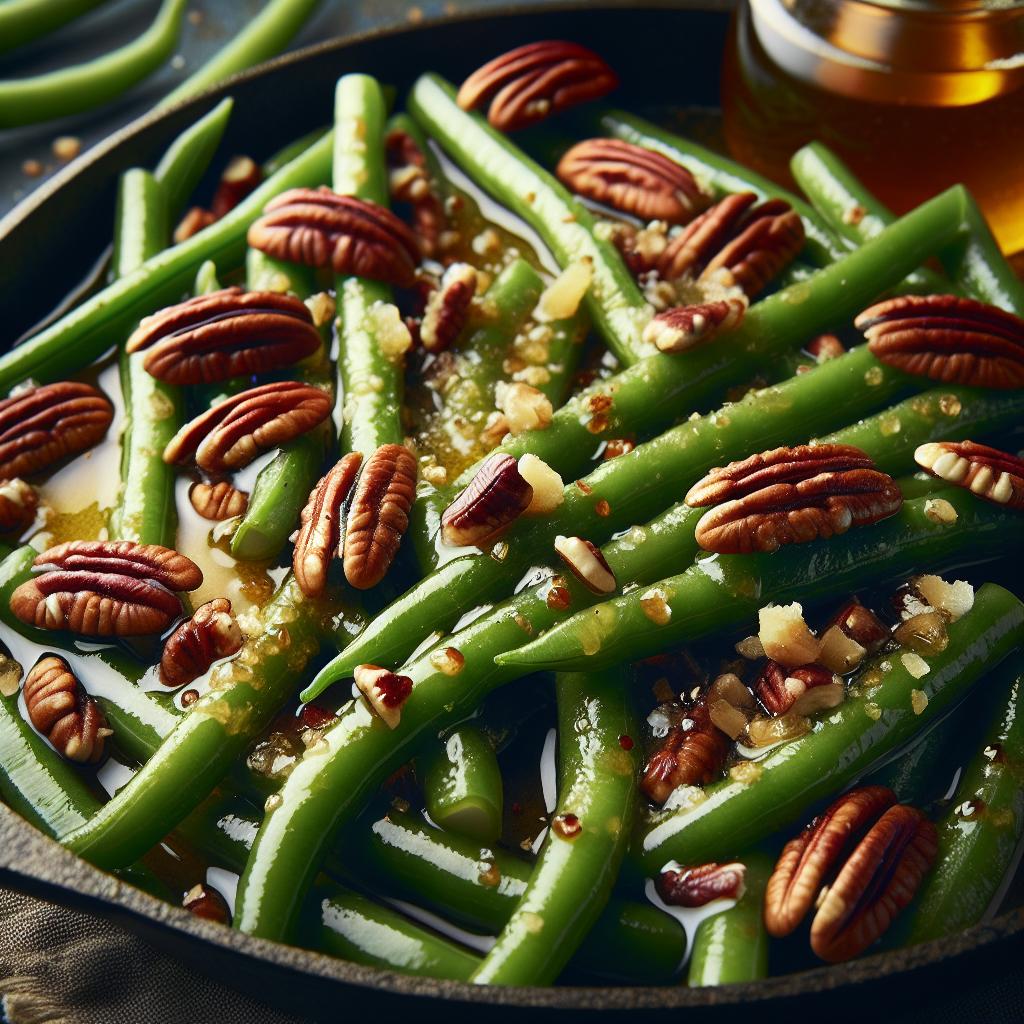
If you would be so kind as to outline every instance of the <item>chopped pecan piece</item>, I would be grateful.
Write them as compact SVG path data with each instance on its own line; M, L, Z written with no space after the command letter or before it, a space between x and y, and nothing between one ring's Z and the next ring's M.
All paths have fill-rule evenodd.
M34 521L38 506L38 496L34 488L19 478L0 480L0 533L22 533Z
M401 708L412 691L413 685L411 678L374 665L365 664L357 666L354 671L355 685L366 698L370 706L390 729L394 729L400 724Z
M212 200L210 209L215 220L223 217L233 209L259 186L263 178L262 171L259 165L249 156L233 156L222 173Z
M834 707L843 702L845 691L842 680L831 671L818 665L809 665L793 668L787 668L777 662L769 660L764 667L755 684L754 691L762 706L772 715L777 717L789 713L804 716Z
M597 594L610 594L616 590L617 584L614 574L600 549L589 541L583 538L558 535L554 543L555 551L570 570L588 589Z
M695 533L699 544L705 549L722 553L744 553L754 551L773 551L784 544L801 543L845 532L852 526L868 525L895 514L903 502L901 492L891 477L872 468L872 462L866 454L852 446L823 444L775 449L713 471L691 488L685 499L693 507L715 504L698 522Z
M454 263L446 270L441 280L439 288L433 292L428 300L419 331L420 342L427 351L438 352L449 348L459 336L465 326L477 286L477 272L471 265L463 263Z
M0 403L0 478L30 475L46 469L60 460L80 453L98 443L104 436L113 418L113 408L104 395L89 384L75 382L62 382L22 389Z
M713 862L693 867L683 867L667 868L660 873L655 883L658 894L666 904L691 908L700 907L719 899L739 900L744 895L746 866L739 862L721 864Z
M442 537L445 543L456 546L470 545L484 548L495 540L529 507L533 497L533 488L521 475L515 458L506 454L494 454L486 460L467 486L442 515Z
M559 40L547 40L518 47L486 63L462 83L457 95L457 102L462 109L471 110L489 103L488 120L496 128L503 131L516 131L567 108L604 96L618 85L617 75L596 53L578 44Z
M915 449L914 458L918 465L933 475L947 482L966 488L983 499L1015 509L1024 509L1024 459L992 447L967 440L959 442L948 441L926 443Z
M754 193L730 194L697 217L669 242L658 261L657 268L661 277L671 281L685 277L704 281L713 280L742 288L748 298L753 298L786 266L796 257L804 243L804 228L800 218L784 200L774 199L758 204Z
M423 253L427 258L439 255L441 238L447 227L447 218L444 203L431 181L426 158L413 138L406 131L394 130L388 133L385 144L389 171L389 187L392 201L406 202L411 206L413 227Z
M183 897L182 906L194 916L226 925L231 925L231 912L226 900L219 891L206 884L196 884Z
M183 426L167 445L163 457L167 463L186 464L194 457L198 466L213 475L244 467L263 451L278 447L290 440L315 428L330 415L332 398L324 391L311 385L289 381L282 381L256 386L224 400Z
M846 348L837 336L827 332L816 337L806 346L806 351L819 363L841 356L846 352Z
M734 329L741 324L747 308L747 301L738 295L731 297L672 308L658 313L646 325L643 332L643 341L654 344L661 352L674 353L686 351L697 345Z
M336 553L340 555L343 506L355 482L362 460L362 453L352 452L346 455L317 483L301 513L300 526L293 553L293 571L300 588L307 597L318 597L326 589L329 566Z
M730 739L712 723L707 705L699 701L689 712L683 723L672 727L659 749L652 754L644 768L640 786L644 793L656 803L664 803L676 787L687 785L701 785L713 781L721 771L730 748Z
M10 607L16 617L31 625L51 630L65 629L85 636L132 636L162 633L183 612L176 592L196 589L202 582L202 573L190 559L173 550L156 545L141 545L130 542L71 541L43 552L33 561L40 574L20 585L11 596Z
M206 519L213 521L222 521L243 515L247 511L249 495L240 490L227 481L220 481L213 484L202 482L194 484L189 490L189 500L196 513Z
M189 299L144 318L127 341L127 352L145 352L143 365L152 376L179 386L221 382L236 377L268 372L292 365L316 352L321 347L321 339L306 305L296 297L272 291L246 291L235 286Z
M228 599L218 598L201 605L189 620L179 625L166 641L159 665L159 679L164 686L176 688L193 681L206 673L214 662L237 653L242 646L242 634L231 612L231 603Z
M569 187L579 194L646 221L657 220L684 224L709 205L712 197L705 191L687 169L664 155L622 140L606 138L594 138L576 144L565 153L557 165L557 176Z
M343 547L343 567L347 581L358 589L368 589L381 581L392 563L409 522L408 515L415 496L417 464L411 453L402 445L388 444L380 447L367 459L360 475L350 504Z
M891 629L876 615L854 597L834 615L826 628L836 625L850 638L871 654L878 649L891 637Z
M386 207L351 196L341 196L328 189L297 188L284 192L268 204L263 215L249 227L248 244L276 258L318 267L331 267L336 273L379 280L401 287L412 287L420 257L418 242L411 229Z
M865 334L871 352L881 361L906 372L945 382L998 389L1024 388L1024 320L999 308L972 299L949 295L904 295L884 301L868 308L857 317L854 325Z
M173 231L173 240L175 244L179 244L189 239L214 223L217 219L211 211L198 206L193 206L186 212Z
M26 709L33 726L50 740L55 748L68 759L84 763L96 763L102 758L105 738L112 734L105 717L95 700L88 695L65 661L61 657L49 656L38 661L26 678L23 689Z

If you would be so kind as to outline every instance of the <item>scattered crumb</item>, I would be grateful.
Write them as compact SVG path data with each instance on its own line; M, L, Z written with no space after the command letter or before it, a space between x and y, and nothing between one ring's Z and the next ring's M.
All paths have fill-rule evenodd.
M80 154L82 146L81 140L74 136L60 136L53 141L51 149L55 157L62 161L66 162L72 160Z
M35 178L41 176L44 170L42 163L34 159L26 159L22 165L22 171L26 176Z
M922 690L913 689L911 692L911 704L915 715L919 715L924 711L928 704L928 697Z
M176 54L170 61L170 65L174 70L179 71L185 68L187 62L182 54Z

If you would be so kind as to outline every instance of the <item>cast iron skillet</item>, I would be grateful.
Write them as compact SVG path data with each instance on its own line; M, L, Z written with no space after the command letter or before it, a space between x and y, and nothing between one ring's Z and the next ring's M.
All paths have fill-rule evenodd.
M697 0L665 7L618 4L522 7L327 42L275 61L163 116L144 116L72 164L0 222L0 322L7 345L51 311L57 298L70 292L96 262L110 237L117 175L128 166L151 166L175 134L229 92L237 101L221 156L239 151L262 158L300 134L330 121L334 82L345 71L367 71L403 90L422 69L438 69L457 82L483 60L515 45L540 38L565 37L592 46L611 60L626 83L618 99L625 106L664 103L717 105L719 62L730 0ZM256 997L292 1010L320 1007L389 1014L403 1012L462 1020L481 1014L504 1019L524 1008L555 1013L604 1011L602 1019L642 1010L645 1018L685 1015L722 1020L742 1006L761 1020L825 1012L831 1021L910 1008L946 1007L951 997L983 990L1018 969L1024 911L1015 911L938 943L760 982L714 989L658 988L602 988L487 989L375 970L239 934L194 917L118 881L74 857L0 805L0 884L121 920L177 958Z

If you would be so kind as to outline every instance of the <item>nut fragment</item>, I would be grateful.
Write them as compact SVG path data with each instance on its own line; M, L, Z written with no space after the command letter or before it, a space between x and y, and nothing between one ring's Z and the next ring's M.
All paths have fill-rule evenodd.
M646 221L658 220L683 224L709 205L712 199L687 169L664 155L622 140L595 137L576 144L565 153L557 165L557 176L569 187L579 194Z
M326 589L329 566L336 553L340 555L343 506L355 482L362 460L362 453L352 452L344 456L315 486L301 514L299 531L293 551L293 572L300 588L307 597L318 597Z
M249 497L247 493L236 488L228 481L220 481L213 484L202 482L194 484L189 491L189 500L196 513L207 520L222 521L243 515L247 511Z
M130 636L161 633L182 613L181 604L174 591L195 590L202 582L202 573L190 559L173 550L156 545L141 545L130 542L98 542L72 541L42 552L32 564L42 572L18 587L10 597L11 612L22 621L43 629L64 629L86 636Z
M34 488L16 476L14 479L0 480L0 533L13 533L20 534L31 525L35 518L38 505L38 496Z
M343 547L343 569L348 582L358 589L368 589L381 581L393 561L408 525L408 514L415 496L417 464L411 453L401 445L387 444L380 447L366 460L356 486L350 505Z
M159 666L159 679L164 686L176 688L191 682L205 674L214 662L237 653L242 646L242 634L231 612L231 603L228 599L217 598L200 606L191 617L176 628L165 643Z
M745 878L746 866L739 862L721 864L713 862L694 867L670 867L663 870L656 880L656 888L659 895L666 904L691 908L700 907L719 899L739 900L745 893Z
M712 471L687 492L686 503L696 507L718 503L699 520L695 532L698 543L707 550L728 554L775 550L785 544L802 543L843 533L853 526L869 525L896 513L902 504L902 493L890 476L872 468L871 459L858 449L847 445L823 444L774 449Z
M965 488L983 499L1015 509L1024 509L1024 459L992 447L969 441L955 442L928 442L915 449L914 458L918 465L938 478Z
M167 463L185 464L194 456L199 467L213 475L244 467L263 451L278 447L290 440L313 429L327 418L331 410L331 398L325 391L307 384L283 381L256 386L224 400L183 426L167 445L163 457Z
M822 635L817 661L834 673L845 674L855 669L863 660L867 653L866 648L852 638L838 625L830 625Z
M560 475L546 463L535 455L528 453L520 457L518 464L520 474L533 489L533 496L526 510L528 516L548 514L564 502L564 484Z
M269 372L290 366L316 352L322 343L307 305L296 297L276 291L245 291L237 286L191 298L144 318L125 344L129 353L145 352L143 365L151 375L174 385L189 385L222 382L236 377Z
M836 625L852 640L861 646L869 653L876 651L889 639L891 630L874 613L854 597L832 617L827 628Z
M354 678L357 687L366 698L370 706L391 730L400 725L401 707L412 691L413 684L411 678L374 665L365 664L355 667Z
M407 202L411 206L413 226L424 256L436 258L441 248L441 240L447 225L447 219L444 203L429 175L427 161L416 142L407 132L395 130L388 133L385 143L389 172L390 197L397 202Z
M689 712L683 723L672 727L659 749L652 754L644 768L640 786L644 793L656 803L664 803L676 787L701 785L710 782L722 771L730 746L729 738L712 723L707 705L699 701Z
M186 893L183 899L182 906L194 916L226 925L231 925L231 915L229 906L221 893L209 885L197 884Z
M95 700L88 695L63 658L50 656L42 659L32 668L25 680L23 691L27 712L34 727L48 738L55 748L68 759L84 763L97 763L102 757L105 738L112 733L103 714Z
M420 339L426 351L439 352L449 348L459 336L466 322L477 287L477 272L471 265L464 263L454 263L445 271L438 289L433 292L428 300L420 329Z
M827 333L816 336L806 347L806 351L819 363L825 362L843 355L847 350L838 337L833 334Z
M222 173L212 200L210 210L215 219L219 219L227 214L260 185L263 176L260 166L248 156L235 156L230 161Z
M263 215L251 225L248 232L248 244L278 259L319 267L331 267L335 273L379 280L400 287L412 287L420 260L419 244L411 229L386 207L352 196L341 196L328 189L297 188L286 191L267 204Z
M172 236L175 244L180 244L197 234L214 223L217 219L212 212L201 207L195 205L187 211L175 228Z
M529 507L533 497L533 488L520 473L516 459L508 454L495 454L487 459L464 490L442 514L442 537L445 543L456 546L470 545L484 548L492 543Z
M40 472L62 459L78 454L93 446L103 438L113 418L113 408L104 395L91 385L75 382L60 382L21 390L0 402L0 478L8 479Z
M551 401L538 389L522 383L510 383L499 381L495 390L495 397L497 408L504 413L508 430L515 436L529 430L546 429L552 421L553 409Z
M946 615L951 621L955 621L972 609L974 601L974 588L966 581L957 581L950 583L938 576L931 574L926 574L915 578L912 582L912 588L918 594L932 607Z
M945 382L998 389L1024 388L1024 320L996 307L972 299L949 295L903 295L871 306L857 317L854 324L866 335L870 351L881 361L906 372Z
M755 693L764 708L773 716L780 716L791 713L802 717L835 707L846 697L842 680L831 671L819 665L808 665L789 669L770 659L764 667L755 684Z
M734 673L724 673L716 678L710 687L704 699L707 704L710 718L714 725L731 739L736 740L745 730L756 707L754 698L750 691Z
M593 51L574 43L557 40L547 40L518 47L486 63L464 81L457 94L458 105L468 111L489 103L488 121L501 131L514 131L542 120L549 115L605 95L617 87L618 78L609 66Z
M820 643L805 622L801 605L796 602L787 605L770 604L759 609L759 638L763 652L769 658L788 668L806 665L816 660L820 649Z
M747 306L746 300L742 297L731 297L671 308L658 313L646 325L643 332L643 341L655 345L661 352L674 353L683 352L736 328L742 322Z
M584 538L557 535L554 544L555 551L572 572L588 589L597 594L610 594L616 590L617 584L613 573L600 549Z

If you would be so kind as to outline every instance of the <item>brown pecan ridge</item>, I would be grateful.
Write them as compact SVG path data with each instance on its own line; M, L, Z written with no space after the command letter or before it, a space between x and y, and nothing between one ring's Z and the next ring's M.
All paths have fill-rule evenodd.
M723 864L713 862L693 867L670 867L662 871L655 882L657 893L666 904L691 908L700 907L719 899L740 899L745 893L745 882L746 866L739 862Z
M300 588L307 597L318 597L326 589L329 566L336 553L340 555L342 528L343 506L355 482L362 460L362 453L352 452L346 455L317 483L301 513L300 526L293 553L293 571Z
M477 286L477 272L471 265L463 263L454 263L446 270L438 287L429 297L419 330L419 338L426 351L439 352L449 348L459 336L466 323Z
M646 325L643 332L643 341L654 344L661 352L674 353L682 352L736 328L741 324L747 308L747 301L742 296L730 296L723 299L711 300L684 306L675 307L658 313Z
M46 737L61 754L71 760L86 763L96 763L102 758L105 738L112 734L105 717L95 700L88 695L65 661L61 657L49 656L38 661L25 679L23 690L26 708L30 720L35 728Z
M331 409L331 398L325 391L310 385L289 380L256 386L224 400L183 426L167 445L163 457L167 463L186 464L194 457L197 465L208 473L217 474L240 468L250 463L260 452L279 447L288 441L315 428L327 418Z
M191 617L176 628L165 643L159 666L159 679L164 686L176 688L193 681L206 673L214 662L237 653L242 646L242 634L232 614L230 600L217 598L200 606Z
M842 680L831 671L819 665L810 665L788 668L769 658L754 684L754 693L767 712L776 717L791 713L806 716L838 705L844 699L844 688Z
M263 215L249 227L248 243L275 258L320 267L330 267L337 273L379 280L401 287L414 285L416 268L420 260L419 244L411 229L386 207L355 197L338 195L329 189L298 188L284 192L268 204Z
M411 453L403 445L387 444L378 448L366 461L357 483L349 508L343 547L343 567L347 581L358 589L368 589L381 581L392 563L409 522L408 515L415 496L417 464Z
M671 280L687 277L701 281L713 280L742 288L748 298L753 298L800 252L805 238L802 220L784 200L771 199L758 204L755 193L735 193L727 196L697 217L669 242L659 258L657 268L661 277Z
M221 521L245 514L248 506L249 495L235 487L229 481L221 481L214 483L200 482L193 485L189 492L189 499L193 508L201 517L213 521Z
M128 353L145 352L143 365L152 376L174 385L190 385L221 382L236 377L269 372L292 365L316 352L322 342L306 304L292 296L271 291L246 291L236 286L189 299L144 318L127 341Z
M533 487L520 475L516 458L506 454L494 454L486 460L463 491L442 513L442 539L449 545L485 547L498 538L528 507L533 497Z
M664 803L676 787L687 785L702 785L713 781L721 771L730 748L730 739L712 723L707 705L700 701L689 710L683 723L672 727L662 744L649 758L644 768L640 786L644 793L655 803Z
M0 533L21 533L34 522L38 506L38 496L34 488L19 478L0 480Z
M412 137L406 131L394 130L387 134L385 143L389 174L389 190L392 201L408 203L411 210L413 228L424 256L437 258L441 247L441 239L448 222L443 201L431 179L426 157Z
M30 625L51 630L65 629L86 636L132 636L162 633L182 612L181 604L175 592L195 589L202 584L202 573L190 559L173 550L156 545L141 545L130 542L72 541L42 552L33 563L39 574L19 586L11 596L10 607L15 616Z
M929 442L918 447L913 455L917 464L936 477L967 489L978 496L994 503L1017 509L1024 509L1024 459L989 446L967 440L959 442Z
M576 144L565 153L557 165L556 175L576 193L646 221L659 220L681 224L686 223L710 204L711 198L687 169L662 154L622 140L605 138L593 138Z
M489 103L488 121L501 131L515 131L570 107L604 96L618 85L618 77L602 58L587 48L567 41L547 40L518 47L486 63L464 81L457 94L457 102L462 109L471 110Z
M21 390L0 402L0 478L30 475L42 471L64 458L79 454L99 442L104 436L113 418L113 408L105 396L91 385L77 382L60 382Z
M720 553L747 553L753 551L774 551L784 544L802 543L843 533L853 526L869 525L896 513L902 504L902 493L890 476L872 468L870 457L852 446L824 444L775 449L712 471L689 490L685 500L692 506L715 505L699 521L694 534L702 548Z
M999 308L972 299L949 295L905 295L884 301L868 308L857 317L854 325L865 334L871 352L881 361L906 372L944 382L999 389L1024 388L1024 320Z

